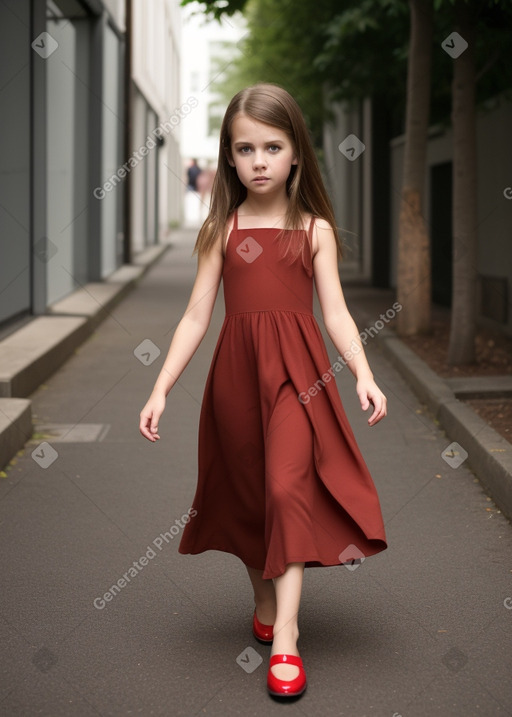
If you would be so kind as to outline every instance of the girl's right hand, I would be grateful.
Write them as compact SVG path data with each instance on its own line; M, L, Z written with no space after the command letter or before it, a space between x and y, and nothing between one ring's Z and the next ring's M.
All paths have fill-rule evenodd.
M152 395L140 413L140 420L139 429L141 434L151 442L155 442L160 439L158 432L158 422L165 408L166 398L162 394Z

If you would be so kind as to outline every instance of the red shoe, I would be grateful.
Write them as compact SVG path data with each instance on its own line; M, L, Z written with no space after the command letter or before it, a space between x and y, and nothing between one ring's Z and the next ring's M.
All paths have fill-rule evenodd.
M273 626L265 625L260 622L257 617L255 608L253 618L253 634L256 639L261 643L267 645L272 644L273 640Z
M297 697L303 694L306 688L307 684L306 676L301 658L293 655L280 654L275 655L270 658L269 668L267 678L267 685L269 693L273 696L278 697ZM273 665L287 663L299 667L299 674L295 679L288 681L279 679L272 673L270 669Z

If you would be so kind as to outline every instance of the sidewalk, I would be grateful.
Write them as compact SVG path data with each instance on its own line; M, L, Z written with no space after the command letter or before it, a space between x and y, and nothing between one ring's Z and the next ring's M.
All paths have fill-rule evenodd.
M160 426L161 441L153 446L139 437L138 417L165 357L172 333L187 304L197 264L191 256L195 233L175 233L171 248L46 384L29 395L37 434L0 481L1 570L3 583L0 715L211 715L342 715L348 717L459 717L512 715L512 688L509 675L512 655L511 526L469 469L469 458L456 467L445 451L452 441L428 414L378 340L368 341L367 353L377 381L388 397L389 417L370 430L359 406L352 376L346 368L337 375L339 391L380 495L389 548L353 570L339 567L306 570L300 617L300 648L310 685L301 701L285 706L271 701L265 687L269 650L251 637L252 595L244 567L236 557L215 551L185 557L176 552L184 516L193 500L197 471L197 429L204 385L224 314L221 288L208 334L172 392ZM358 289L347 287L347 299L361 330L369 307L357 302ZM322 327L318 303L314 309L333 362L337 353Z
M19 322L21 326L0 331L0 471L32 435L32 423L31 402L26 398L64 363L95 329L152 265L169 247L168 243L149 247L135 256L133 265L123 265L103 282L87 284L52 306L48 314Z

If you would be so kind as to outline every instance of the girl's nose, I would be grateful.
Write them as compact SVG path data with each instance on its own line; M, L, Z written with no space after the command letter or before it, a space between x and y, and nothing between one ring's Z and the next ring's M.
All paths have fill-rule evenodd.
M266 166L266 160L263 153L261 152L256 151L254 155L254 157L253 164L254 168L258 168Z

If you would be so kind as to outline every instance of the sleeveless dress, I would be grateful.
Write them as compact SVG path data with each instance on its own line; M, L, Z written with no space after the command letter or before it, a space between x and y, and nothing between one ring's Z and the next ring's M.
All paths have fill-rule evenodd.
M312 233L314 217L307 233L306 253L293 261L281 258L278 228L238 229L237 209L227 244L222 274L226 312L205 386L199 422L197 489L179 547L180 554L196 554L209 550L225 551L239 557L246 565L263 571L263 579L281 576L289 562L304 562L306 567L352 565L388 548L377 492L344 411L334 378L337 368L333 369L313 311Z

